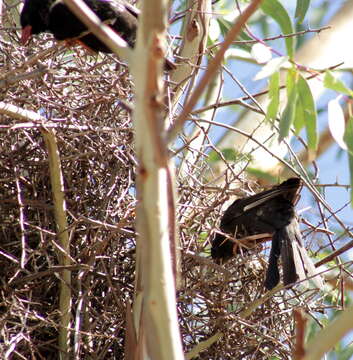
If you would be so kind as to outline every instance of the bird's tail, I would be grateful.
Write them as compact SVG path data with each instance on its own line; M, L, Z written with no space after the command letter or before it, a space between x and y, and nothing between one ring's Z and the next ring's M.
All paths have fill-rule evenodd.
M318 288L322 289L324 284L320 275L318 275L315 267L307 253L303 245L302 239L297 220L294 217L290 224L276 231L273 235L273 240L265 283L265 287L269 290L276 286L279 281L278 258L281 256L283 271L283 282L285 286L295 283L297 280L302 281L305 286L306 278L310 278Z

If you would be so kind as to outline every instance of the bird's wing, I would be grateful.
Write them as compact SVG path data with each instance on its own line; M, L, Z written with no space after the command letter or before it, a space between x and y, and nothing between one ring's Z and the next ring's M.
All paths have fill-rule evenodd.
M279 195L284 196L284 198L294 204L295 199L300 191L302 183L299 178L290 178L283 182L279 185L269 190L261 192L249 198L254 200L250 203L244 206L244 212L252 209Z
M273 225L277 228L281 226L285 226L293 215L289 211L297 195L300 190L301 182L299 178L290 178L276 187L245 198L235 200L227 209L224 213L221 220L221 229L225 231L230 228L235 224L242 224L256 219L268 224ZM283 219L282 219L275 215L279 213L283 213ZM262 232L270 232L267 228ZM257 210L262 206L261 211ZM250 219L253 215L254 219Z

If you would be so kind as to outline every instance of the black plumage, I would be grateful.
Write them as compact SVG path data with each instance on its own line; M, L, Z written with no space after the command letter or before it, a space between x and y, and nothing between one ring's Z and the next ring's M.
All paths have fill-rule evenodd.
M278 284L280 277L278 267L278 260L281 255L283 271L283 282L285 286L315 274L315 268L305 250L298 224L294 206L302 185L300 178L291 178L269 190L261 192L252 196L237 200L231 204L222 216L220 227L221 231L239 239L253 235L268 234L272 237L272 244L265 282L265 287L270 290ZM211 255L217 263L227 261L238 253L239 247L231 240L222 235L217 233L212 241ZM315 280L317 286L322 287L322 280L316 275Z
M138 23L138 16L139 10L122 0L84 0L87 6L98 16L101 21L106 23L114 30L128 43L130 47L134 47ZM62 1L56 1L50 8L48 27L51 32L57 40L65 40L80 37L80 41L86 46L96 52L110 53L111 51L105 44L92 34L88 34L81 37L80 36L88 31L87 27L78 19Z
M111 50L93 34L88 32L88 28L75 16L62 0L25 0L20 19L22 30L21 44L26 44L31 36L43 32L51 32L57 40L67 40L78 39L85 47L97 52L111 53ZM108 25L127 42L130 47L134 47L135 43L138 24L138 18L139 10L123 0L83 0L86 4L99 18L102 21ZM165 69L170 70L175 69L175 65L170 60L166 59L165 64Z
M82 35L88 31L87 27L73 14L63 1L47 0L25 0L24 5L20 17L20 21L22 28L22 43L26 43L32 34L38 34L42 32L51 32L57 40L65 40L77 38L81 36L80 41L94 51L111 52L111 50L92 34ZM84 0L87 6L98 16L100 20L108 24L114 30L132 47L134 46L138 22L138 16L139 10L122 0Z
M33 34L37 34L49 31L49 14L50 8L55 1L56 0L25 0L20 16L20 22L22 29L21 43L25 45Z

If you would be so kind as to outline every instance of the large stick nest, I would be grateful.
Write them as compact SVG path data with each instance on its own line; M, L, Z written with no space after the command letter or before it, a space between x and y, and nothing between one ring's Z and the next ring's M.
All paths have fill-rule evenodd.
M75 351L80 358L109 359L122 359L124 355L125 317L127 303L132 303L134 296L135 246L136 237L134 223L136 201L135 182L136 161L134 152L131 113L126 103L133 102L133 84L126 65L122 64L113 56L90 56L84 49L76 47L68 50L52 41L49 35L38 37L26 48L19 46L15 29L8 29L1 44L1 101L31 110L48 119L48 128L55 130L63 172L69 226L73 305L71 339L80 348ZM265 244L239 256L223 267L214 264L209 255L209 242L221 214L221 206L229 196L229 185L237 179L240 189L250 189L243 177L229 169L227 173L228 180L224 186L206 186L211 172L205 154L199 154L197 165L189 169L191 175L178 178L179 195L178 214L182 259L182 280L177 295L181 331L185 353L217 333L222 335L219 341L209 346L199 355L204 359L267 359L273 356L289 360L293 341L293 308L300 306L313 317L324 308L321 296L314 291L295 290L281 292L260 306L247 319L239 316L246 306L264 294L263 281L269 244ZM1 234L0 253L0 306L1 332L0 353L15 359L58 359L58 297L62 268L58 268L58 249L47 150L38 125L1 114L0 171ZM5 11L3 21L13 25L12 15ZM316 234L311 232L309 239L315 238Z

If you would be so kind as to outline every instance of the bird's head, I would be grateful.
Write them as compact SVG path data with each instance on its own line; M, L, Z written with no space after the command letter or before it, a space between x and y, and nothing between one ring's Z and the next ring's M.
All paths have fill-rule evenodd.
M20 16L20 22L22 29L21 44L25 45L33 34L38 34L44 32L48 30L49 12L50 7L54 2L56 0L25 0Z

